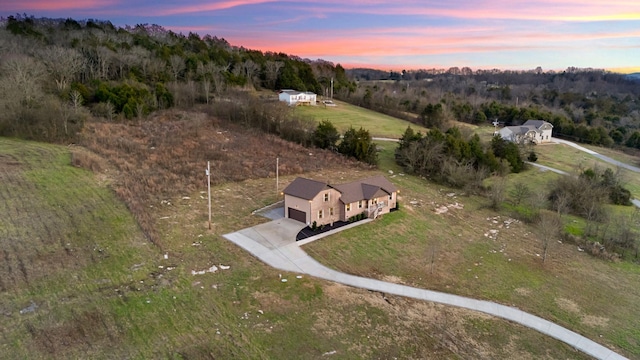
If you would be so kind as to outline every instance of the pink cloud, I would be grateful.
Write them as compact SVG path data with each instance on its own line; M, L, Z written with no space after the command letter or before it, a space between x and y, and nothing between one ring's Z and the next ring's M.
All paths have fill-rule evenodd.
M603 31L596 33L568 33L560 34L539 30L509 30L509 36L504 36L506 29L497 27L493 28L444 29L440 28L407 28L377 29L357 31L345 37L342 31L331 32L326 30L320 37L310 32L283 33L267 32L224 36L233 44L241 44L246 47L259 50L283 52L304 57L357 56L405 56L453 53L467 53L497 51L511 51L523 49L548 49L558 47L566 48L576 46L583 42L612 39L636 38L640 37L640 30L628 31Z
M391 6L383 6L389 2L365 1L351 2L347 3L335 0L330 0L317 3L312 11L330 13L363 13L375 15L411 15L468 19L501 19L524 20L571 21L639 20L640 18L640 2L620 0L605 1L597 0L563 0L559 1L551 0L523 1L503 0L491 1L478 4L465 1L459 3L452 1L442 6L438 6L420 1L406 1L395 3ZM310 11L308 5L300 6L300 10Z
M222 10L243 6L248 6L261 4L265 3L274 2L274 0L230 0L226 1L212 1L201 4L188 5L169 8L164 10L151 11L152 15L164 16L181 14L194 13L217 11Z
M43 0L25 0L21 1L9 0L0 5L0 10L5 11L42 11L65 10L90 9L95 9L110 6L115 6L114 1L104 0L61 0L57 1Z

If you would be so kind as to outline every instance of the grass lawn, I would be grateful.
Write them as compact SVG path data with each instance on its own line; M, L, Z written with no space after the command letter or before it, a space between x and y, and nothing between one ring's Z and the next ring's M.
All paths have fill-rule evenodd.
M570 347L523 327L469 311L402 298L342 286L271 269L223 238L222 234L265 221L250 212L274 201L272 178L214 185L213 230L207 230L206 200L199 191L147 204L164 251L149 242L125 207L115 196L109 185L109 170L95 174L70 166L69 148L0 138L0 239L4 262L0 264L0 348L5 359L110 358L238 359L321 358L328 352L338 359L384 358L542 358L585 358ZM336 179L364 175L347 168L324 176ZM409 234L425 231L426 226L406 226ZM212 273L192 274L215 265L219 269ZM282 182L293 180L293 176L284 177ZM283 284L279 277L290 279Z
M351 229L305 246L307 252L324 264L349 273L393 281L410 285L495 301L514 306L558 323L633 358L640 356L640 334L636 322L640 315L640 289L635 285L640 279L640 266L628 262L612 263L597 259L578 251L575 245L553 242L546 263L541 262L542 247L535 227L512 219L508 213L498 214L487 209L488 199L462 195L454 190L431 184L420 179L395 173L389 177L401 190L401 211L389 214L366 226ZM391 152L386 150L380 153L384 170L389 166ZM531 172L516 175L511 181L524 180L534 176ZM433 210L446 205L448 211L438 216ZM542 173L544 177L552 178L557 175Z
M559 169L569 173L578 174L581 168L585 169L596 167L600 169L612 168L615 172L616 167L596 158L591 155L566 145L558 144L535 145L534 150L538 156L537 163ZM630 190L633 198L640 198L640 174L624 169L620 169L622 180L624 187ZM593 150L618 160L626 162L633 165L633 157L627 156L609 149L594 148Z
M372 137L400 138L409 125L415 130L426 132L426 128L399 119L340 101L333 101L338 105L334 107L325 107L321 105L315 106L301 106L294 109L296 114L311 118L319 122L323 120L329 120L342 133L351 127L358 129L361 127L369 131Z

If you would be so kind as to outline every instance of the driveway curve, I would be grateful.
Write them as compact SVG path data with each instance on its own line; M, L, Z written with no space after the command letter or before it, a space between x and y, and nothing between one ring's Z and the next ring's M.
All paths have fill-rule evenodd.
M577 333L534 315L525 312L516 308L488 301L480 300L388 282L346 274L329 268L319 263L300 248L301 245L344 229L364 224L372 220L364 220L299 242L295 242L295 234L306 226L294 220L283 218L233 233L222 235L227 239L246 250L268 265L281 270L304 274L350 286L433 302L460 307L481 312L509 320L540 332L563 342L585 353L598 359L612 360L626 358L615 352Z

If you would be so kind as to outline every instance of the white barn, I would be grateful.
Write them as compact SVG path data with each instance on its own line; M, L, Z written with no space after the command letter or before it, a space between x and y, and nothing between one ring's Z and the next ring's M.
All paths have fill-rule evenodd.
M279 100L286 102L289 106L296 105L316 105L316 101L317 97L315 93L311 92L303 92L287 89L279 91Z
M552 131L553 125L543 120L530 120L519 126L508 126L501 129L496 135L498 135L505 140L517 143L525 143L529 142L537 144L551 142L552 140Z

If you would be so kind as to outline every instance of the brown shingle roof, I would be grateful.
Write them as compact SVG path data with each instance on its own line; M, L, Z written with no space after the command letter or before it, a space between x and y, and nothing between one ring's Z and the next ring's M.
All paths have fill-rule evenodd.
M331 188L326 183L304 178L298 177L283 190L284 194L289 195L308 200L312 200L316 195L322 191Z
M383 176L377 176L345 184L335 185L334 188L342 193L340 200L345 204L351 203L362 200L367 200L383 196L388 196L393 192L397 191L397 188Z

